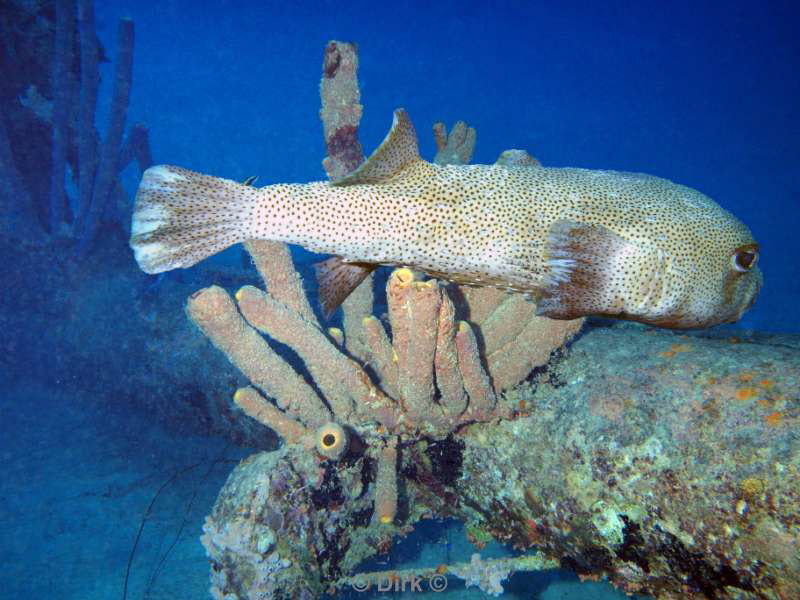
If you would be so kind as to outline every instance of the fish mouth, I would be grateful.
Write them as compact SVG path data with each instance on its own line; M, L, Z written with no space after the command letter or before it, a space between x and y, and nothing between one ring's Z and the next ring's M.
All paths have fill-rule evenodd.
M754 304L756 299L758 296L760 292L760 286L758 286L755 291L752 295L750 300L746 306L741 312L740 314L745 312L751 309Z
M743 314L751 309L760 293L763 283L763 277L759 272L759 276L754 283L754 288L749 295L749 299L740 309L735 316L730 322L732 323L740 320Z

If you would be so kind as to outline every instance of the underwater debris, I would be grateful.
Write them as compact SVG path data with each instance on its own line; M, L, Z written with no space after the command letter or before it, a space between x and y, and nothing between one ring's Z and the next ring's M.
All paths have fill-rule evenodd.
M382 571L365 573L343 578L337 582L337 586L351 586L361 591L367 591L374 586L381 591L400 591L411 587L412 583L423 581L428 588L438 592L444 591L447 585L443 578L448 574L464 580L466 587L476 586L488 595L498 595L503 592L502 581L515 573L556 569L560 565L555 561L546 559L539 554L505 558L483 559L476 552L468 563L442 564L434 568ZM416 590L422 591L421 583Z
M511 573L511 566L497 561L485 561L481 559L480 554L473 553L469 564L458 567L452 567L448 570L465 580L466 587L476 586L486 594L490 596L499 596L503 591L502 583Z

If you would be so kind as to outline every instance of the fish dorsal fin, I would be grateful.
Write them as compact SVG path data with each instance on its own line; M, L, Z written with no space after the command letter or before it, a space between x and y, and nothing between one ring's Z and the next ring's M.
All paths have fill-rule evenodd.
M412 123L405 109L399 108L394 111L391 129L381 144L364 163L349 174L333 183L338 186L361 184L373 184L382 182L392 177L413 162L420 160L416 134Z

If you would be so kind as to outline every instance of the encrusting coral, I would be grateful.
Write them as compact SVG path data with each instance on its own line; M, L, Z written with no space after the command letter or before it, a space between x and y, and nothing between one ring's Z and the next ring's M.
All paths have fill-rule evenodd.
M252 240L245 245L265 285L266 292L250 285L240 289L233 300L221 287L213 286L193 293L186 308L191 319L253 384L236 391L234 401L244 413L276 431L291 446L303 449L311 459L340 461L339 478L359 460L373 491L370 520L376 528L390 527L379 544L390 543L392 532L402 532L398 493L399 453L418 443L446 439L464 425L514 417L515 409L498 398L499 392L520 382L580 328L583 320L558 322L534 317L532 304L523 297L496 290L446 285L436 280L423 281L411 270L399 267L389 277L386 293L391 336L373 313L372 275L343 304L343 330L323 327L316 316L284 244ZM331 42L326 49L321 89L325 135L329 153L323 164L332 179L351 171L363 158L356 131L361 112L355 71L357 63L354 45ZM442 124L434 126L439 162L467 162L475 145L475 130L459 122L448 137ZM213 540L220 539L222 524L212 517L207 521L205 543L215 565L222 569L227 553ZM271 346L270 341L289 347L301 361L308 380ZM343 572L342 562L356 563L356 556L330 567L329 577ZM322 490L331 475L325 474L312 486ZM363 502L368 495L364 489L356 497Z

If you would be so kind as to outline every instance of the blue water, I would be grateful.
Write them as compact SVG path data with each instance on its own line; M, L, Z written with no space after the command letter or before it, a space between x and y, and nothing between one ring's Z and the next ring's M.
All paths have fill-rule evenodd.
M155 160L235 178L258 174L260 183L323 180L318 87L322 48L330 38L359 43L363 115L360 135L367 153L384 138L395 107L405 107L416 124L423 156L431 158L435 149L429 130L433 122L465 120L478 130L478 143L473 162L493 162L504 148L525 148L544 164L648 172L702 190L745 222L761 245L765 285L757 304L739 325L744 328L778 331L800 331L796 300L800 296L797 233L800 228L800 177L798 148L800 80L795 76L800 62L797 3L525 2L472 3L454 2L341 3L163 2L157 6L133 1L105 4L98 16L103 38L112 46L117 16L133 16L137 25L136 81L131 106L131 122L142 121L150 127Z
M148 125L154 160L236 179L259 174L259 184L323 180L318 87L324 44L331 39L357 42L360 50L359 77L364 108L360 137L367 153L385 137L394 107L405 107L416 125L423 157L433 157L432 123L465 120L478 130L478 145L472 162L492 163L505 148L525 148L544 164L648 172L700 189L746 222L761 245L765 283L760 298L734 329L799 333L800 277L798 233L800 229L800 78L800 14L794 2L496 2L277 2L164 0L160 2L110 1L96 3L97 34L112 58L119 17L132 17L136 30L134 82L127 122ZM128 598L205 598L208 586L206 557L198 541L202 520L235 462L250 452L218 436L201 435L139 405L137 390L111 394L105 382L116 375L86 369L67 377L53 366L74 349L49 345L48 330L73 317L64 311L35 322L33 331L7 308L0 366L0 559L0 589L4 598L121 599L128 571ZM391 566L421 566L469 559L470 547L458 523L439 523L401 542ZM511 579L504 597L575 600L624 597L603 583L582 583L562 571ZM118 363L146 361L159 347L129 348L122 329L114 343ZM97 122L102 132L107 119L113 64L103 64ZM234 249L211 261L238 266L241 251ZM119 273L136 269L131 255L119 257ZM29 297L41 299L64 291L36 288ZM124 175L129 194L135 189L137 176L131 169ZM90 339L95 322L81 323ZM48 280L45 271L24 281ZM160 281L145 292L161 293ZM15 265L2 261L10 278Z

